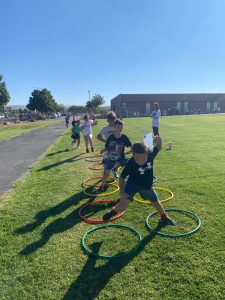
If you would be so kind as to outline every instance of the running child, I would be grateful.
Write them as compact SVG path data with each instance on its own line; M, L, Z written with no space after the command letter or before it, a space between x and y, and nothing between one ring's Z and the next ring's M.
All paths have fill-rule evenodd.
M122 134L123 126L123 122L120 120L116 120L114 123L114 133L109 136L106 142L104 152L105 150L107 154L107 157L103 160L104 166L104 172L102 181L101 186L96 192L97 193L101 193L106 189L105 185L106 181L109 176L110 172L115 166L117 164L120 166L125 166L128 160L125 157L124 151L125 147L131 147L132 145L129 139L126 135Z
M106 222L118 213L126 210L130 202L132 201L135 194L139 193L143 199L150 201L156 209L160 216L159 224L163 226L166 225L176 225L176 222L170 218L166 213L163 207L158 198L158 196L152 186L153 182L153 162L156 156L162 147L162 139L158 136L154 138L155 146L152 153L150 152L146 143L144 142L140 142L133 144L132 149L133 156L128 162L122 172L119 181L119 183L121 198L117 205L108 212L103 216L103 220ZM124 181L128 177L127 183Z
M92 128L94 121L90 119L89 115L84 115L84 120L81 124L81 128L85 143L86 148L86 152L89 153L89 149L88 146L90 143L91 149L91 151L94 152L94 148L92 139L93 135Z
M80 125L80 120L78 119L73 121L72 122L72 133L71 138L73 139L71 144L72 146L77 143L77 148L79 148L80 142L80 130L81 132Z

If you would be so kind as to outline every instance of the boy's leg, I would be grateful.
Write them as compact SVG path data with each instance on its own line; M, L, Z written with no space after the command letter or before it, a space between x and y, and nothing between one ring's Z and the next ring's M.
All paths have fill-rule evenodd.
M84 139L86 148L86 152L89 153L88 144L88 137L86 136L84 136Z
M77 149L79 147L80 143L80 138L78 138L77 141Z
M176 225L176 222L168 217L165 210L164 209L158 198L158 196L154 189L153 188L149 188L149 189L139 191L140 194L143 199L151 201L152 204L156 209L160 216L160 223L163 225Z
M106 181L109 176L110 172L113 167L115 163L116 162L109 161L111 160L106 160L104 163L104 171L102 180L100 188L97 191L96 189L96 194L98 194L104 192L105 186Z
M89 134L88 138L91 148L92 152L94 152L93 142L91 137L90 136Z
M123 194L122 195L119 202L117 203L115 207L114 207L107 213L103 216L103 221L106 222L110 220L111 218L117 214L126 210L129 204L133 199L133 196L136 194L137 190L133 185L126 184L125 187L124 191L119 191Z

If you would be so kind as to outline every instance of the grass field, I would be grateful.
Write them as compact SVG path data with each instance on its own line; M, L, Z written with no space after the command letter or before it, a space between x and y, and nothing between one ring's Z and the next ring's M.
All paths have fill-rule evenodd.
M225 213L224 192L225 164L224 160L225 146L225 115L188 116L161 117L160 131L164 144L163 149L156 158L154 165L154 173L158 179L156 186L167 188L174 192L174 198L163 205L167 208L175 208L193 211L202 219L202 226L199 231L190 236L178 239L165 238L149 233L145 227L145 218L154 211L152 207L133 202L122 218L118 219L115 223L130 226L139 231L144 239L136 253L123 258L109 261L88 256L82 250L80 241L85 232L96 226L87 224L80 220L78 213L81 206L94 198L86 196L82 193L81 182L88 177L101 175L101 172L89 170L90 163L84 161L84 142L80 150L67 151L71 133L68 131L50 147L37 164L17 184L15 190L0 198L0 299L35 299L114 300L204 299L225 299L224 282L225 258L224 237ZM87 242L92 249L109 255L128 250L138 241L129 232L113 229L109 231L92 233ZM148 132L151 126L148 118L125 119L124 133L128 135L132 142L142 139L143 135ZM100 204L86 211L92 218L100 218L108 207ZM173 140L173 151L166 151L169 140ZM94 129L95 135L105 122L101 121ZM111 199L118 199L118 193L104 198ZM95 140L96 148L101 149L102 145ZM171 231L179 229L179 223L177 228L168 227ZM174 218L180 220L180 216L173 214ZM160 197L168 196L162 193Z
M7 140L14 137L24 134L35 129L36 129L47 126L54 123L59 122L59 120L44 120L46 121L27 122L15 123L11 123L7 125L4 125L0 123L0 141Z

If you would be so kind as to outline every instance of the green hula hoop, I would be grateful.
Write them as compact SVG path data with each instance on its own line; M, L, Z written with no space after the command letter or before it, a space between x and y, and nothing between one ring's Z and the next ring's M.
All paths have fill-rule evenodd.
M188 236L196 232L201 226L201 221L199 217L195 214L192 212L185 210L170 208L164 210L167 211L172 211L187 215L192 217L196 221L197 225L193 230L184 233L178 234L174 234L164 233L157 231L153 228L150 226L149 221L153 216L157 214L157 212L154 212L149 215L146 219L146 225L148 229L152 232L157 233L155 234L159 235L163 237L176 238L187 236Z
M81 241L82 242L82 246L87 253L98 258L108 259L112 259L119 258L126 256L136 251L139 247L141 243L142 239L142 238L139 232L133 228L128 226L121 225L115 224L107 224L109 225L104 225L96 227L95 227L89 231L84 234ZM85 241L88 236L89 235L94 232L102 229L109 228L107 227L111 227L123 229L127 230L131 232L136 236L138 237L138 243L130 250L124 253L119 254L112 256L108 255L104 255L93 252L86 244Z
M114 184L109 185L112 186L116 187L114 188L116 189L110 192L106 192L106 193L104 192L99 194L91 193L86 192L86 191L88 188L89 187L84 187L83 190L83 192L85 195L97 197L107 196L115 193L119 190L119 186L118 185L113 183Z

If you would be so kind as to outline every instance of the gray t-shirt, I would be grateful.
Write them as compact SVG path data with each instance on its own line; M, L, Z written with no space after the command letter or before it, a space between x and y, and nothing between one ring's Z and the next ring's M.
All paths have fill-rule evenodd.
M103 136L102 135L105 137L106 141L110 135L114 133L114 127L112 127L108 125L104 127L103 127L98 134L99 135Z

